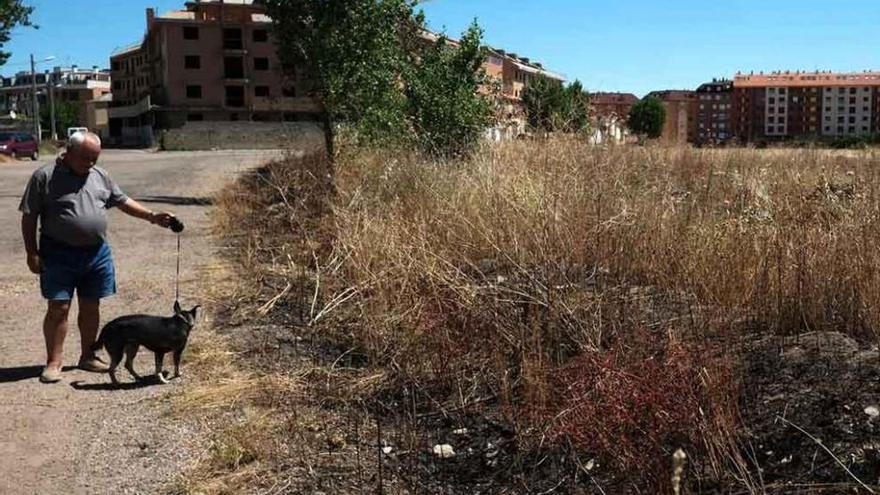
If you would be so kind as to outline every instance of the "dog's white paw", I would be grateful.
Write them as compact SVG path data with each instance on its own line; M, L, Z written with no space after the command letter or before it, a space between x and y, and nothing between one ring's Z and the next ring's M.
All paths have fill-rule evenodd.
M170 383L170 382L166 376L164 371L157 374L157 377L161 384L166 384Z

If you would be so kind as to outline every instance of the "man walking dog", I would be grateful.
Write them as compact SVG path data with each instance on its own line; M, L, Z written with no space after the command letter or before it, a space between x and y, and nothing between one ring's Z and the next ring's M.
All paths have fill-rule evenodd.
M39 379L45 383L59 382L61 378L63 344L67 333L70 305L75 292L79 303L78 325L81 336L81 355L77 367L90 372L106 372L109 367L90 350L97 337L100 318L100 300L116 293L115 270L106 234L108 208L117 207L125 213L166 228L174 216L169 213L158 213L151 211L125 195L105 170L95 166L101 152L101 142L97 135L90 133L75 133L69 140L66 152L53 163L36 170L28 183L19 208L22 214L21 228L30 271L40 275L41 294L49 303L43 326L48 361ZM37 238L38 222L40 229L39 244Z

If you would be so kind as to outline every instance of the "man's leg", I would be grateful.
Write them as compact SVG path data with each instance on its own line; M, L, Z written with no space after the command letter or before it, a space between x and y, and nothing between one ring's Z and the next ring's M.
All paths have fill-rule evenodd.
M90 348L96 342L99 328L100 318L100 299L92 299L80 297L78 300L79 307L78 320L78 325L81 337L81 361L94 358L94 351Z
M109 366L97 358L91 348L95 342L99 332L100 316L100 300L116 293L115 272L109 246L105 243L93 256L85 273L79 278L77 288L79 307L78 323L81 334L81 347L82 351L79 364L80 369L95 372L105 372L109 370Z
M44 319L43 328L47 352L47 369L60 372L62 365L63 344L68 330L68 317L70 306L70 301L49 301L47 312Z

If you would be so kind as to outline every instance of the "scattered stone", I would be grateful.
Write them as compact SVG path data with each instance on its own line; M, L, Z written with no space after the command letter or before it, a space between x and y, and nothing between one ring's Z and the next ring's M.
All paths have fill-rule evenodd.
M328 437L327 442L328 446L333 449L342 449L345 445L345 440L343 436L339 434L335 434Z
M458 435L465 435L468 433L468 429L466 428L461 428L453 431L453 434Z
M871 419L875 419L879 417L880 417L880 409L876 406L869 406L864 409L864 411Z
M382 447L382 452L387 455L391 453L393 449L392 448L391 446L386 446Z
M452 446L448 444L439 444L434 446L433 453L437 456L444 459L452 458L456 455L454 450Z

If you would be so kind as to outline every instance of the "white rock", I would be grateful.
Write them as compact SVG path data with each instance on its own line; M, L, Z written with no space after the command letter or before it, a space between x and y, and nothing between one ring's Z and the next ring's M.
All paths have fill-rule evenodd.
M389 446L384 446L386 447L382 447L382 452L387 455L391 453L393 449Z
M453 431L453 434L458 435L465 435L468 433L468 429L466 428L461 428Z
M880 409L876 406L869 406L864 409L864 411L870 418L874 419L880 417Z
M444 459L452 458L456 455L452 446L448 444L438 444L433 447L433 453L437 456Z

